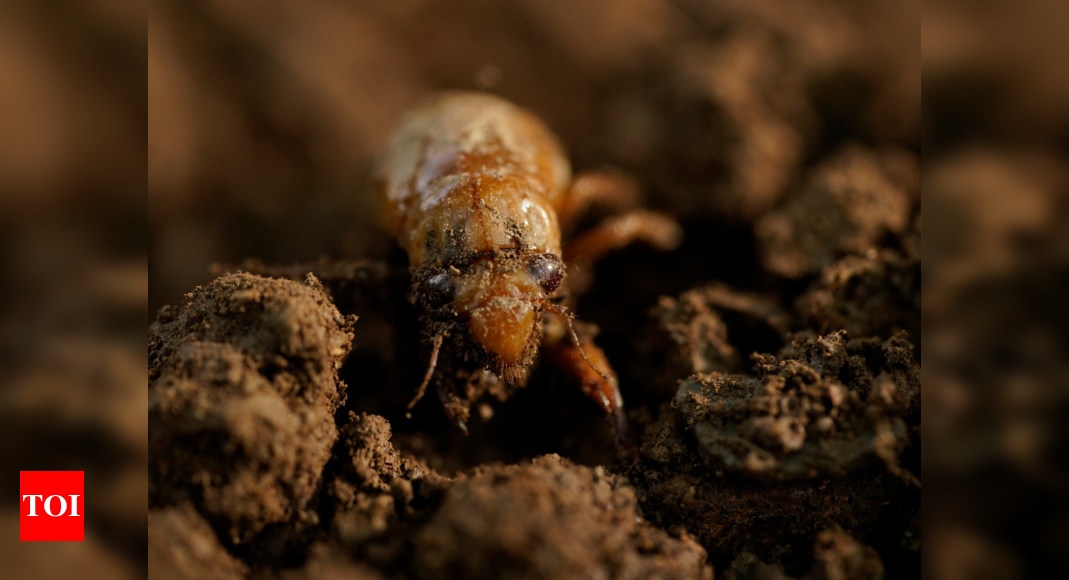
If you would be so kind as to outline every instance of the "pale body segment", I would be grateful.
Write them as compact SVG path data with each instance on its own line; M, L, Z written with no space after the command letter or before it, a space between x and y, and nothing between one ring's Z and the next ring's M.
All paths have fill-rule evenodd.
M554 136L535 116L497 97L472 93L447 93L409 114L391 139L380 162L389 227L409 254L410 264L417 268L445 262L463 255L517 247L519 233L528 250L560 254L561 234L557 218L571 175L570 166Z
M544 339L551 351L550 359L581 380L585 392L616 417L622 434L622 403L614 375L603 353L588 339L580 341L564 308L552 302L565 275L561 238L562 220L570 222L591 203L600 202L625 210L637 200L632 186L618 175L598 172L572 182L571 167L554 134L534 115L498 97L480 93L452 92L438 95L404 117L377 162L375 177L388 229L407 252L413 277L411 300L423 306L425 323L434 343L430 366L413 404L420 398L431 378L443 344L458 357L488 369L507 382L520 383ZM650 212L634 211L573 242L583 255L568 257L590 264L604 253L639 238L665 250L679 243L680 230L673 220ZM562 315L544 334L542 313L546 310ZM453 417L462 427L464 419Z
M449 279L442 283L454 320L449 334L465 343L464 336L486 353L484 364L506 376L527 364L537 346L540 306L560 281L561 272L550 289L537 277L542 271L530 267L530 256L540 256L537 265L544 265L546 256L561 259L561 230L557 215L571 177L569 164L553 134L533 115L497 97L470 93L446 93L407 116L392 138L379 165L389 227L407 252L417 282L433 279L440 272Z

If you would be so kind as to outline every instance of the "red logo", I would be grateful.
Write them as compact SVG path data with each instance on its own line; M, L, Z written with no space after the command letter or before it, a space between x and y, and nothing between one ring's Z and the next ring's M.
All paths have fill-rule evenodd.
M21 501L20 522L20 541L84 541L84 471L20 471L20 497Z

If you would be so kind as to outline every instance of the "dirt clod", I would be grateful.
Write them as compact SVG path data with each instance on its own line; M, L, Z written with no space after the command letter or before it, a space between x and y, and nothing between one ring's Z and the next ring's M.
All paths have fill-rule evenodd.
M908 443L907 426L902 416L916 403L918 372L911 359L901 360L898 345L889 343L876 348L867 343L847 344L844 331L790 345L779 357L757 357L759 377L717 373L696 375L681 384L673 403L714 469L724 469L760 479L792 479L845 474L878 459L897 473L897 457ZM873 369L866 360L865 354L878 359Z
M812 542L819 530L836 525L872 532L871 523L894 515L882 513L885 502L910 495L918 479L899 464L902 451L911 443L909 426L919 423L919 367L913 362L911 345L902 339L846 341L844 332L792 342L776 356L758 355L754 375L700 374L682 382L674 400L662 407L659 419L646 427L641 450L643 460L627 473L639 489L646 515L664 527L682 523L715 556L751 551L767 554L768 544L754 539L775 537L786 544L792 538Z
M921 275L919 245L917 251L911 255L891 249L885 249L866 256L848 256L824 268L818 279L794 304L802 325L822 333L842 329L854 336L890 336L899 330L909 330L911 337L919 337L920 323Z
M336 457L340 460L339 473L328 486L328 492L335 503L331 529L341 544L357 550L365 543L379 537L387 531L388 527L418 513L412 505L418 491L423 495L440 495L439 489L449 481L422 464L400 455L391 442L391 426L382 416L350 413L348 422L341 429Z
M400 478L411 480L422 477L428 469L400 456L391 443L391 428L389 422L379 416L364 414L358 416L350 411L349 422L340 430L340 439L343 450L344 464L343 471L357 486L385 491L390 490L390 482Z
M752 293L738 291L718 282L684 292L677 298L662 296L650 313L655 322L648 341L649 357L664 361L649 382L658 384L665 397L673 396L678 380L694 374L715 372L729 373L743 370L743 361L750 353L738 349L781 344L789 323L789 317L773 301ZM741 342L738 337L752 337L749 344Z
M764 265L770 271L785 277L796 278L820 270L845 254L863 254L876 247L883 235L903 233L910 224L911 193L919 188L914 173L902 168L901 153L894 151L887 153L870 151L851 145L813 170L806 185L796 193L787 197L782 205L758 221L755 232L760 244Z
M840 528L833 528L820 533L815 544L815 556L816 562L812 571L807 577L816 580L881 580L884 576L884 567L875 549L860 544Z
M337 377L337 369L349 351L354 317L343 317L330 302L313 276L303 284L233 273L189 294L183 308L165 308L149 335L150 491L150 504L163 506L191 500L212 523L226 530L232 542L243 542L270 524L292 520L313 523L317 516L308 509L337 434L332 414L343 401L345 386Z
M148 568L150 577L165 580L237 580L245 577L248 571L246 566L228 553L220 543L215 533L204 519L188 504L148 512Z
M808 574L802 577L805 580L882 580L884 576L884 567L879 557L871 547L860 544L839 527L832 527L820 533L814 545L814 563ZM724 580L793 580L785 573L783 565L763 563L756 555L750 552L744 552L734 559L723 574Z
M602 470L579 466L551 454L534 460L531 464L477 469L470 477L458 481L446 493L441 506L423 529L415 535L415 569L422 578L651 578L712 578L712 570L704 566L705 552L690 537L675 538L643 521L638 514L635 493L626 480Z

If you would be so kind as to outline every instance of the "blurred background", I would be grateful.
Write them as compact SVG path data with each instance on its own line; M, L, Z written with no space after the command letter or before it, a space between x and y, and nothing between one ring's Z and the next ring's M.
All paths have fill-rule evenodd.
M135 1L44 2L7 0L0 2L0 298L0 456L4 474L0 481L0 552L5 577L34 578L136 578L144 575L146 557L147 445L145 334L148 282L144 136L146 128L144 7ZM84 470L88 513L84 542L18 542L18 472L22 470Z
M1014 578L1064 568L1069 551L1065 412L1069 402L1065 292L1069 260L1066 156L1069 152L1069 76L1064 74L1069 6L1057 1L873 1L523 0L396 0L391 2L195 0L95 0L44 2L5 0L0 8L0 266L0 427L7 470L84 469L94 511L83 546L14 544L17 522L13 498L0 503L0 555L22 577L59 577L75 566L86 576L143 575L146 479L144 331L157 309L211 279L209 264L258 257L268 262L389 256L393 243L375 231L363 191L370 157L405 110L435 89L456 88L492 91L536 112L560 135L577 170L611 164L636 175L651 205L676 216L688 227L683 264L634 299L679 292L703 280L723 280L740 288L799 293L807 282L773 277L761 269L752 231L759 218L793 192L815 164L850 143L889 148L919 158L929 226L923 269L926 374L923 464L930 481L925 511L925 571L941 578ZM590 304L583 311L606 327L610 311ZM14 478L0 483L14 499Z
M926 560L930 571L942 578L1040 578L1069 565L1069 520L1066 417L1069 410L1069 350L1067 285L1069 270L1069 186L1066 161L1069 154L1069 80L1057 62L1069 51L1069 38L1054 30L1069 19L1069 6L1062 2L926 2L922 23L924 94L924 203L928 213L923 265L924 385L924 465L929 484L925 508Z

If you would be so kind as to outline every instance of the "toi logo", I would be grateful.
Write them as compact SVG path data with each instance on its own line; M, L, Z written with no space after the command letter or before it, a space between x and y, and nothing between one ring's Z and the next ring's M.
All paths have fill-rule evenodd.
M84 541L84 471L20 471L20 497L21 501L20 522L20 541Z

